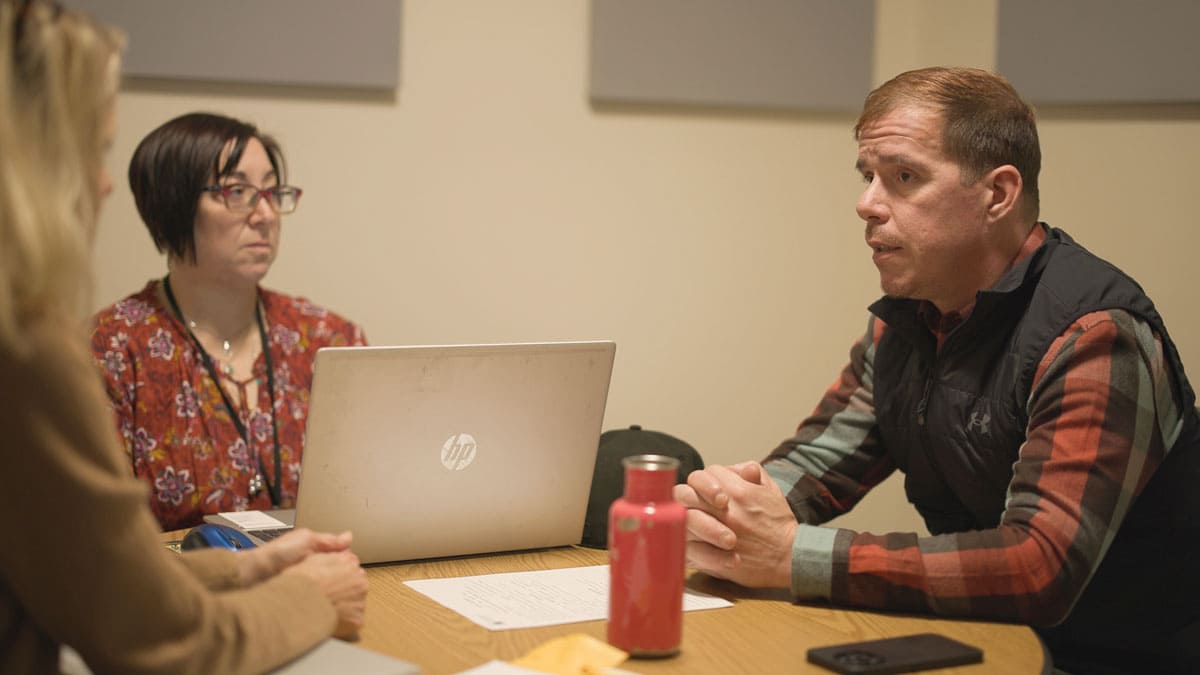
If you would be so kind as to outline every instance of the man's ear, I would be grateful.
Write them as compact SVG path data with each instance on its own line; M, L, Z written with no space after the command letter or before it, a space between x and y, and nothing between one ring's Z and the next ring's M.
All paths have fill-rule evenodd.
M1020 173L1014 166L1006 164L998 167L987 173L983 179L984 185L989 191L989 196L987 204L987 213L990 219L997 220L1005 218L1017 208L1023 191L1023 181Z

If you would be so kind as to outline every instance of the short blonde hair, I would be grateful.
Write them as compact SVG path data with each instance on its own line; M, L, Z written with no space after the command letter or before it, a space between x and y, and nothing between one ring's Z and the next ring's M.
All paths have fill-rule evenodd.
M90 299L90 247L98 206L97 181L104 159L104 129L113 108L119 77L119 57L124 41L122 34L77 12L66 10L44 0L0 0L0 347L23 350L25 328L33 321L51 315L82 319Z

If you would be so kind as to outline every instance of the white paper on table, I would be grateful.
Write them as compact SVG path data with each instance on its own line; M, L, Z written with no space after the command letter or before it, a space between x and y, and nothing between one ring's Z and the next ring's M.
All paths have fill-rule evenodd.
M490 630L507 630L606 619L608 607L609 565L599 565L550 570L409 581L405 584L441 604L461 614L473 622ZM721 598L685 589L683 604L684 612L729 607L733 604Z
M233 522L245 531L285 528L289 527L287 524L261 511L241 511L239 512L221 512L217 514Z

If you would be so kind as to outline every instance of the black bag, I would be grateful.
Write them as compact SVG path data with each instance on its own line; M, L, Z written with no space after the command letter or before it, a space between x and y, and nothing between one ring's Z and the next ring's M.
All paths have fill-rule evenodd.
M625 429L611 430L601 433L581 542L582 546L603 549L607 548L608 512L613 501L622 496L624 488L624 472L621 462L625 457L647 454L662 455L678 459L680 463L677 475L677 483L684 483L692 471L705 468L699 453L689 444L671 435L657 431L645 430L637 424Z

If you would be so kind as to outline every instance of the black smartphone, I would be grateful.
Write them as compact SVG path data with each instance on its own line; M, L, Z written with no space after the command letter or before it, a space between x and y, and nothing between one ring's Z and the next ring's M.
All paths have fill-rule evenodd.
M901 673L983 662L983 653L981 649L935 633L922 633L913 635L811 648L807 652L808 661L842 674L862 674L881 675L891 673Z

